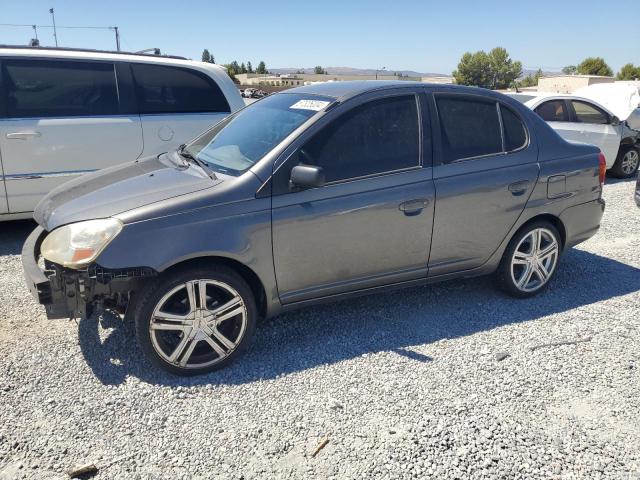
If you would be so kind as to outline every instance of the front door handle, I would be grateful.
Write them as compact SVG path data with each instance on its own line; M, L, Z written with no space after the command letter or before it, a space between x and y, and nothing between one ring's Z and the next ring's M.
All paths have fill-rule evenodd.
M399 205L399 210L401 210L405 215L410 216L417 215L422 212L422 211L429 203L430 199L417 199L404 202Z
M527 180L523 180L521 181L514 182L510 184L509 184L508 188L511 193L515 196L519 196L524 194L527 190L529 186L530 182Z
M14 132L6 134L6 138L9 139L17 139L26 140L30 138L36 137L40 137L42 133L35 131L26 131L22 132Z

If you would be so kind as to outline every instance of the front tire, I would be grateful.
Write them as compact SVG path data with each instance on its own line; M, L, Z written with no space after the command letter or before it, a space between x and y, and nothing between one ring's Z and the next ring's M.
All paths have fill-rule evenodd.
M632 146L621 146L615 163L610 170L611 175L617 178L630 178L637 172L640 164L640 153L638 149Z
M562 248L561 238L557 229L550 222L540 221L531 224L522 229L513 237L505 251L496 275L498 285L509 295L520 298L527 298L539 294L547 287L556 270Z
M245 349L253 337L257 315L254 297L250 288L241 276L234 271L224 267L198 267L176 271L162 276L139 295L135 318L137 339L142 350L154 364L171 373L184 376L203 374L222 368L236 359Z

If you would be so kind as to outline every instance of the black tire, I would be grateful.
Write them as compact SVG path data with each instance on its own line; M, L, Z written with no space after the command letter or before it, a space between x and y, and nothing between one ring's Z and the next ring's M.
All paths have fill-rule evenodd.
M257 316L254 296L251 289L243 278L234 270L221 266L203 266L177 270L160 276L137 296L135 315L136 334L140 347L147 357L157 366L176 375L187 376L203 374L223 368L240 356L250 343L254 334ZM166 325L176 325L170 320L165 322L155 315L158 309L163 306L185 309L178 314L191 316L190 310L201 310L197 321L190 326L179 326L185 330L177 331L171 330L165 331ZM238 295L241 299L238 308L243 312L231 317L214 327L207 323L215 320L215 316L208 320L202 318L203 312L210 312L224 304L230 304ZM200 363L180 365L178 359L185 359L188 353L187 363L191 358L202 359ZM204 283L205 298L205 310L200 308L200 289ZM168 361L172 354L176 353L184 341L186 345L173 363ZM235 344L232 348L220 340L218 335L226 328L223 339ZM208 340L198 337L204 334L201 328L211 333L215 330L216 335L210 335ZM210 344L210 340L225 353L225 357L217 352ZM195 305L190 305L190 295L188 283L190 282ZM194 340L185 339L187 333L195 335ZM236 327L240 315L243 327ZM152 333L152 321L156 330ZM195 343L195 347L191 348L189 343ZM224 298L226 292L230 297ZM157 327L160 322L162 328Z
M621 146L614 164L609 170L610 175L616 178L621 178L621 179L633 177L636 173L640 164L640 150L633 146ZM631 161L631 167L629 166Z
M557 229L550 223L546 221L536 221L524 226L516 233L507 246L495 275L498 286L505 292L513 297L522 298L528 298L537 295L546 289L556 272L563 246L561 237ZM557 246L557 251L553 263L553 267L546 280L543 283L534 268L534 274L539 280L541 284L536 286L532 280L532 290L526 291L519 287L512 273L512 263L516 250L527 237L535 230L539 230L544 230L543 236L551 235ZM517 272L519 268L526 269L526 266L516 266L514 271ZM547 244L548 248L552 245Z

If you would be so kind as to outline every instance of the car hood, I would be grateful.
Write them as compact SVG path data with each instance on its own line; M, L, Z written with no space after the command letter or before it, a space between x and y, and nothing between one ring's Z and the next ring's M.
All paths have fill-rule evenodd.
M180 160L172 159L166 155L160 155L123 164L81 176L54 189L40 201L34 212L34 219L44 228L49 231L65 224L92 219L109 217L133 209L171 198L210 188L222 182L220 179L213 180L199 167L192 164L185 166L180 165Z

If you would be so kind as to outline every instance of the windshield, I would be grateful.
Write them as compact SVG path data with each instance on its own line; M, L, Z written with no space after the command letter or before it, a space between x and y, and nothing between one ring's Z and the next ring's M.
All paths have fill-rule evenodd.
M187 153L208 164L212 170L233 175L238 175L247 170L277 145L296 128L330 104L334 99L312 95L292 94L275 94L255 103L224 120L185 147Z

